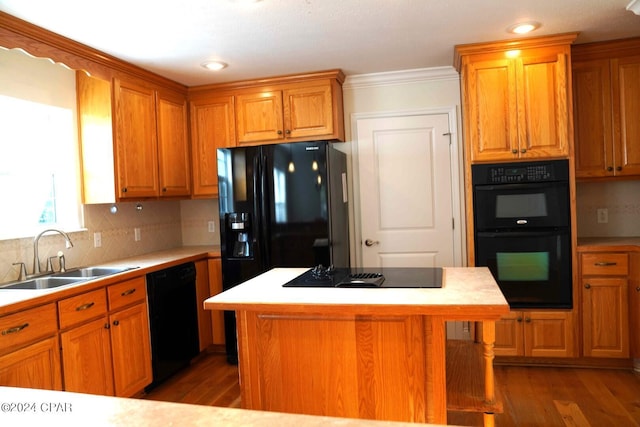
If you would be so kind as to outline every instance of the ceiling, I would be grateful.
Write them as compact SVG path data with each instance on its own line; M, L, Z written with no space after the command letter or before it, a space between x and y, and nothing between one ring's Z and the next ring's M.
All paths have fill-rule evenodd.
M0 0L0 10L186 85L190 86L340 68L347 76L452 65L454 45L517 38L505 30L518 21L535 20L543 25L530 36L573 32L580 32L576 43L640 36L640 17L625 9L631 0L281 0L265 0L251 5L229 0L117 0L103 1L71 0ZM227 63L228 67L216 73L204 69L200 64L213 58Z

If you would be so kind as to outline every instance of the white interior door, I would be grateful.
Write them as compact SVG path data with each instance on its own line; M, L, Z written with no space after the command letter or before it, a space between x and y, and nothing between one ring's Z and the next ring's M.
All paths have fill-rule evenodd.
M453 195L460 193L452 187L452 163L450 145L449 115L445 113L386 117L361 118L356 120L361 231L360 238L362 267L427 267L456 265L455 258Z

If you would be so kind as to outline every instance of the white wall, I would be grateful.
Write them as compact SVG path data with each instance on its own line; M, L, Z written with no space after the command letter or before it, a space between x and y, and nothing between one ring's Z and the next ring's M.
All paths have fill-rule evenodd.
M354 116L367 113L378 113L433 110L435 112L445 112L454 111L456 122L452 142L457 145L458 158L458 180L460 184L460 217L464 219L463 183L462 142L460 106L461 102L459 74L451 67L439 67L435 68L399 71L394 72L352 76L348 76L343 86L345 124L347 144L342 148L348 155L350 182L350 232L352 265L356 257L356 247L359 243L360 233L359 191L353 165L357 163L356 154L352 144L354 136L352 130ZM464 250L465 246L464 240L456 243Z

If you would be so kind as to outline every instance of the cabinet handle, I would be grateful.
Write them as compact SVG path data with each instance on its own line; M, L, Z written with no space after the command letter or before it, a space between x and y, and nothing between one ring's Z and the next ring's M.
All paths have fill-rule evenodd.
M531 318L527 317L526 316L525 321L526 323L530 323L531 322Z
M616 169L616 171L621 171L622 169L622 167L621 166L617 166Z
M122 192L125 193L127 192L127 188L125 186L123 189L122 187Z
M96 304L93 302L89 302L91 303L87 303L80 306L76 307L76 311L81 311L86 310L90 308Z
M136 290L137 289L134 288L127 290L121 293L121 296L125 296L133 294Z
M584 285L585 289L590 289L591 287L592 286L588 283Z
M166 188L162 188L162 192L167 192L167 188L165 187Z
M612 170L613 172L613 168L614 167L611 166L607 167L607 171L611 172Z
M288 128L285 132L287 135L291 134L291 132Z
M29 326L29 323L24 323L24 324L14 327L4 330L3 330L1 334L4 335L2 336L6 335L19 332Z
M640 286L638 286L637 288L636 286L636 291L639 292L640 292Z
M516 149L512 149L512 153L515 154L519 153L518 152L518 150Z
M109 323L105 323L104 328L106 329L110 329L110 325Z
M518 322L522 322L523 318L519 316L519 317L516 318L517 323Z
M524 154L524 152L525 154L527 150L525 149L521 149L521 151L520 152Z
M117 320L116 319L113 323L114 326L118 326L119 325L119 321Z
M601 266L613 266L617 265L617 262L610 262L602 261L601 262L597 262L593 265L600 267Z
M277 133L278 135L282 135L283 132L280 130L278 130Z

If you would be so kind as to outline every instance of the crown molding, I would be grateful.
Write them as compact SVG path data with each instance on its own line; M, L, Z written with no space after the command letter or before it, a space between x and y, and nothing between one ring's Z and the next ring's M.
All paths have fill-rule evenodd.
M343 90L364 88L382 86L387 86L407 84L421 82L445 80L459 80L460 76L452 66L437 67L407 70L355 75L347 76L343 85Z

